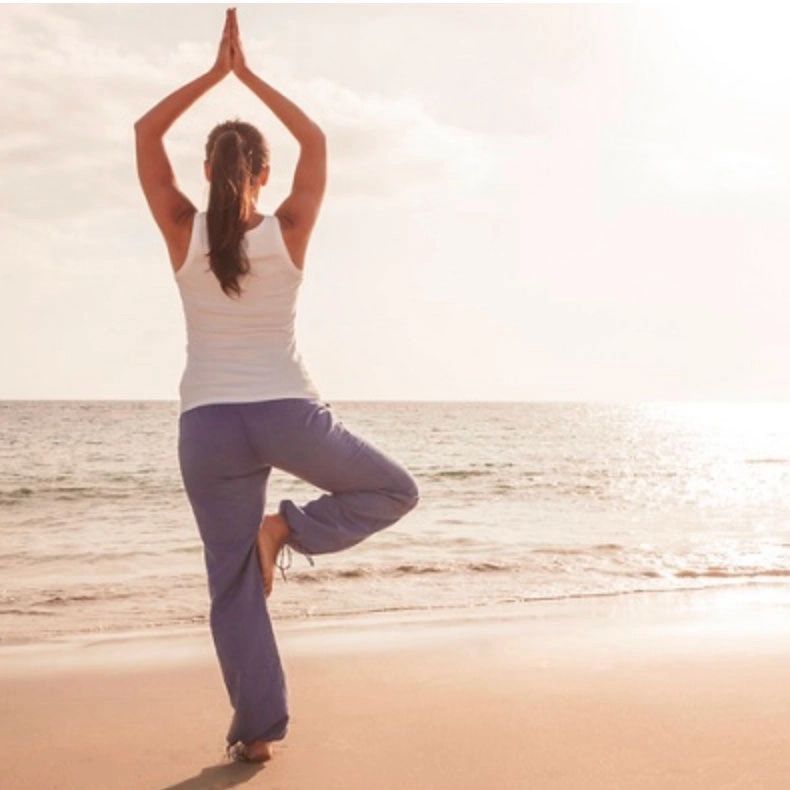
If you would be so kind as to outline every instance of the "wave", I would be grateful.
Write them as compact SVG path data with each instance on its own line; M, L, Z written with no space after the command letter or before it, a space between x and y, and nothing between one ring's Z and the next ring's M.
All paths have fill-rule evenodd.
M602 543L584 547L542 547L533 549L531 553L549 557L536 563L517 558L499 560L450 558L440 561L411 562L386 565L360 565L344 569L311 569L309 573L297 574L292 577L297 583L320 584L336 581L383 577L409 577L433 575L456 575L512 573L526 580L541 581L571 573L583 576L591 572L599 578L692 579L719 578L723 579L768 578L790 578L790 566L744 566L701 565L697 568L677 567L687 561L686 557L668 554L648 554L643 562L638 555L630 554L623 545L615 543ZM658 570L650 565L658 561L662 561L662 568ZM611 556L620 553L624 556Z
M697 579L777 578L790 577L790 555L786 562L772 554L770 564L710 564L711 556L678 553L656 549L637 549L612 541L579 546L538 546L521 555L499 556L502 550L479 550L474 558L455 554L450 545L474 543L471 539L459 537L448 542L448 551L441 555L413 561L357 563L346 567L312 569L307 573L296 572L289 577L299 584L309 585L379 578L387 578L495 574L511 573L529 583L575 574L581 577L590 574L598 578ZM202 543L196 543L153 550L144 548L110 552L87 551L64 556L62 552L33 553L29 551L0 554L0 565L39 565L51 562L62 562L79 566L92 565L119 560L131 561L153 557L166 562L171 555L202 554ZM160 581L162 589L190 587L206 583L203 574L189 574L186 583L170 577L163 572ZM63 597L59 593L39 605L60 604L82 600L101 600L109 596L100 587L95 595Z
M615 543L604 543L602 544L597 544L587 547L541 547L530 550L532 553L543 554L576 555L588 554L592 551L593 552L599 551L603 552L618 551L626 549L623 545Z
M759 568L749 569L727 568L712 566L705 570L697 571L687 569L676 572L674 575L679 578L743 578L766 577L790 577L790 568Z
M135 549L124 551L74 552L66 555L62 552L33 552L27 551L11 552L0 554L0 568L4 563L36 565L52 562L78 563L100 563L105 561L141 559L147 557L153 557L164 559L173 554L198 554L202 552L202 544L197 543L191 545L167 548L159 550Z
M447 469L423 474L423 478L438 480L450 478L460 479L464 479L481 476L489 476L497 474L497 470L485 469Z
M182 492L181 488L171 482L146 480L145 475L118 476L115 482L128 483L113 486L99 485L90 486L68 485L43 485L33 488L29 486L20 486L12 489L0 490L0 508L26 503L34 499L37 505L43 499L51 501L75 501L99 499L104 500L118 500L139 499L141 493L147 496L154 495L176 495Z
M39 611L29 609L11 608L0 608L0 615L15 614L27 617L28 616L41 616L50 617L55 615L55 612Z
M123 591L107 591L103 590L92 593L82 593L76 592L72 593L64 592L44 594L36 600L32 601L30 605L35 607L46 606L62 606L74 603L97 602L103 602L109 600L118 600L138 597L138 591L131 589Z

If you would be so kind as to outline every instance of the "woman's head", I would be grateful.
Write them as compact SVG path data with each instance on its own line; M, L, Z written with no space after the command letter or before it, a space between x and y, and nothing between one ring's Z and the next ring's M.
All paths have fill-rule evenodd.
M251 124L235 119L218 124L211 130L206 143L204 169L206 177L210 183L207 217L211 267L227 295L231 291L240 296L239 276L249 271L249 263L241 246L243 235L253 211L260 187L267 182L269 173L269 147L263 135Z

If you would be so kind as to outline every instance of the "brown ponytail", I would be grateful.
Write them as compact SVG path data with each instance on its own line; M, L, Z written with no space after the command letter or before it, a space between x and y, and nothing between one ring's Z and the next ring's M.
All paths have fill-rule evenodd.
M253 184L264 166L268 166L268 147L262 135L252 125L236 120L220 124L211 131L206 146L206 160L210 163L211 175L207 214L210 265L225 294L241 295L240 278L249 272L250 266L241 242L254 207L253 201L254 195Z

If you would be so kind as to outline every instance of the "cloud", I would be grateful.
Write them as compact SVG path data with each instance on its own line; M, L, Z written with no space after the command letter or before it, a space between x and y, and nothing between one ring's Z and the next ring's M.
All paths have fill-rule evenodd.
M136 118L166 94L206 68L215 53L214 42L185 40L146 56L107 36L98 36L88 24L48 6L4 8L2 85L6 106L16 109L4 116L0 150L7 210L16 214L47 212L67 219L112 204L120 210L139 210L140 198L133 163L133 123ZM326 131L330 146L330 175L333 197L390 199L405 191L474 188L495 170L498 149L489 136L438 123L414 98L363 94L325 78L301 80L286 78L287 91ZM186 183L193 189L203 188L198 166L205 134L223 116L258 117L259 101L244 86L227 86L239 111L229 112L225 82L190 108L167 133L166 144L177 174L188 172ZM291 140L286 130L275 123L264 131L276 147ZM284 168L274 170L272 182L276 190L289 188L291 174ZM268 53L269 70L288 75L288 62ZM247 47L252 54L265 45L257 40Z

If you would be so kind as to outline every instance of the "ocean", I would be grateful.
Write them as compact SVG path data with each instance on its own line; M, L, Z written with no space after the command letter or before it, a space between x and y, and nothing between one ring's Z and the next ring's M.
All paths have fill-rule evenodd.
M521 402L372 402L331 400L331 407L345 425L398 459L416 477L421 493L420 505L401 521L341 554L314 555L315 567L296 551L285 582L278 571L269 610L274 621L301 620L389 611L465 609L544 599L726 586L790 583L790 403L665 403L637 404ZM47 642L150 629L208 628L209 601L202 545L181 481L177 459L178 404L174 401L0 401L0 645ZM266 512L274 512L280 497L306 502L322 492L275 468L266 494Z

